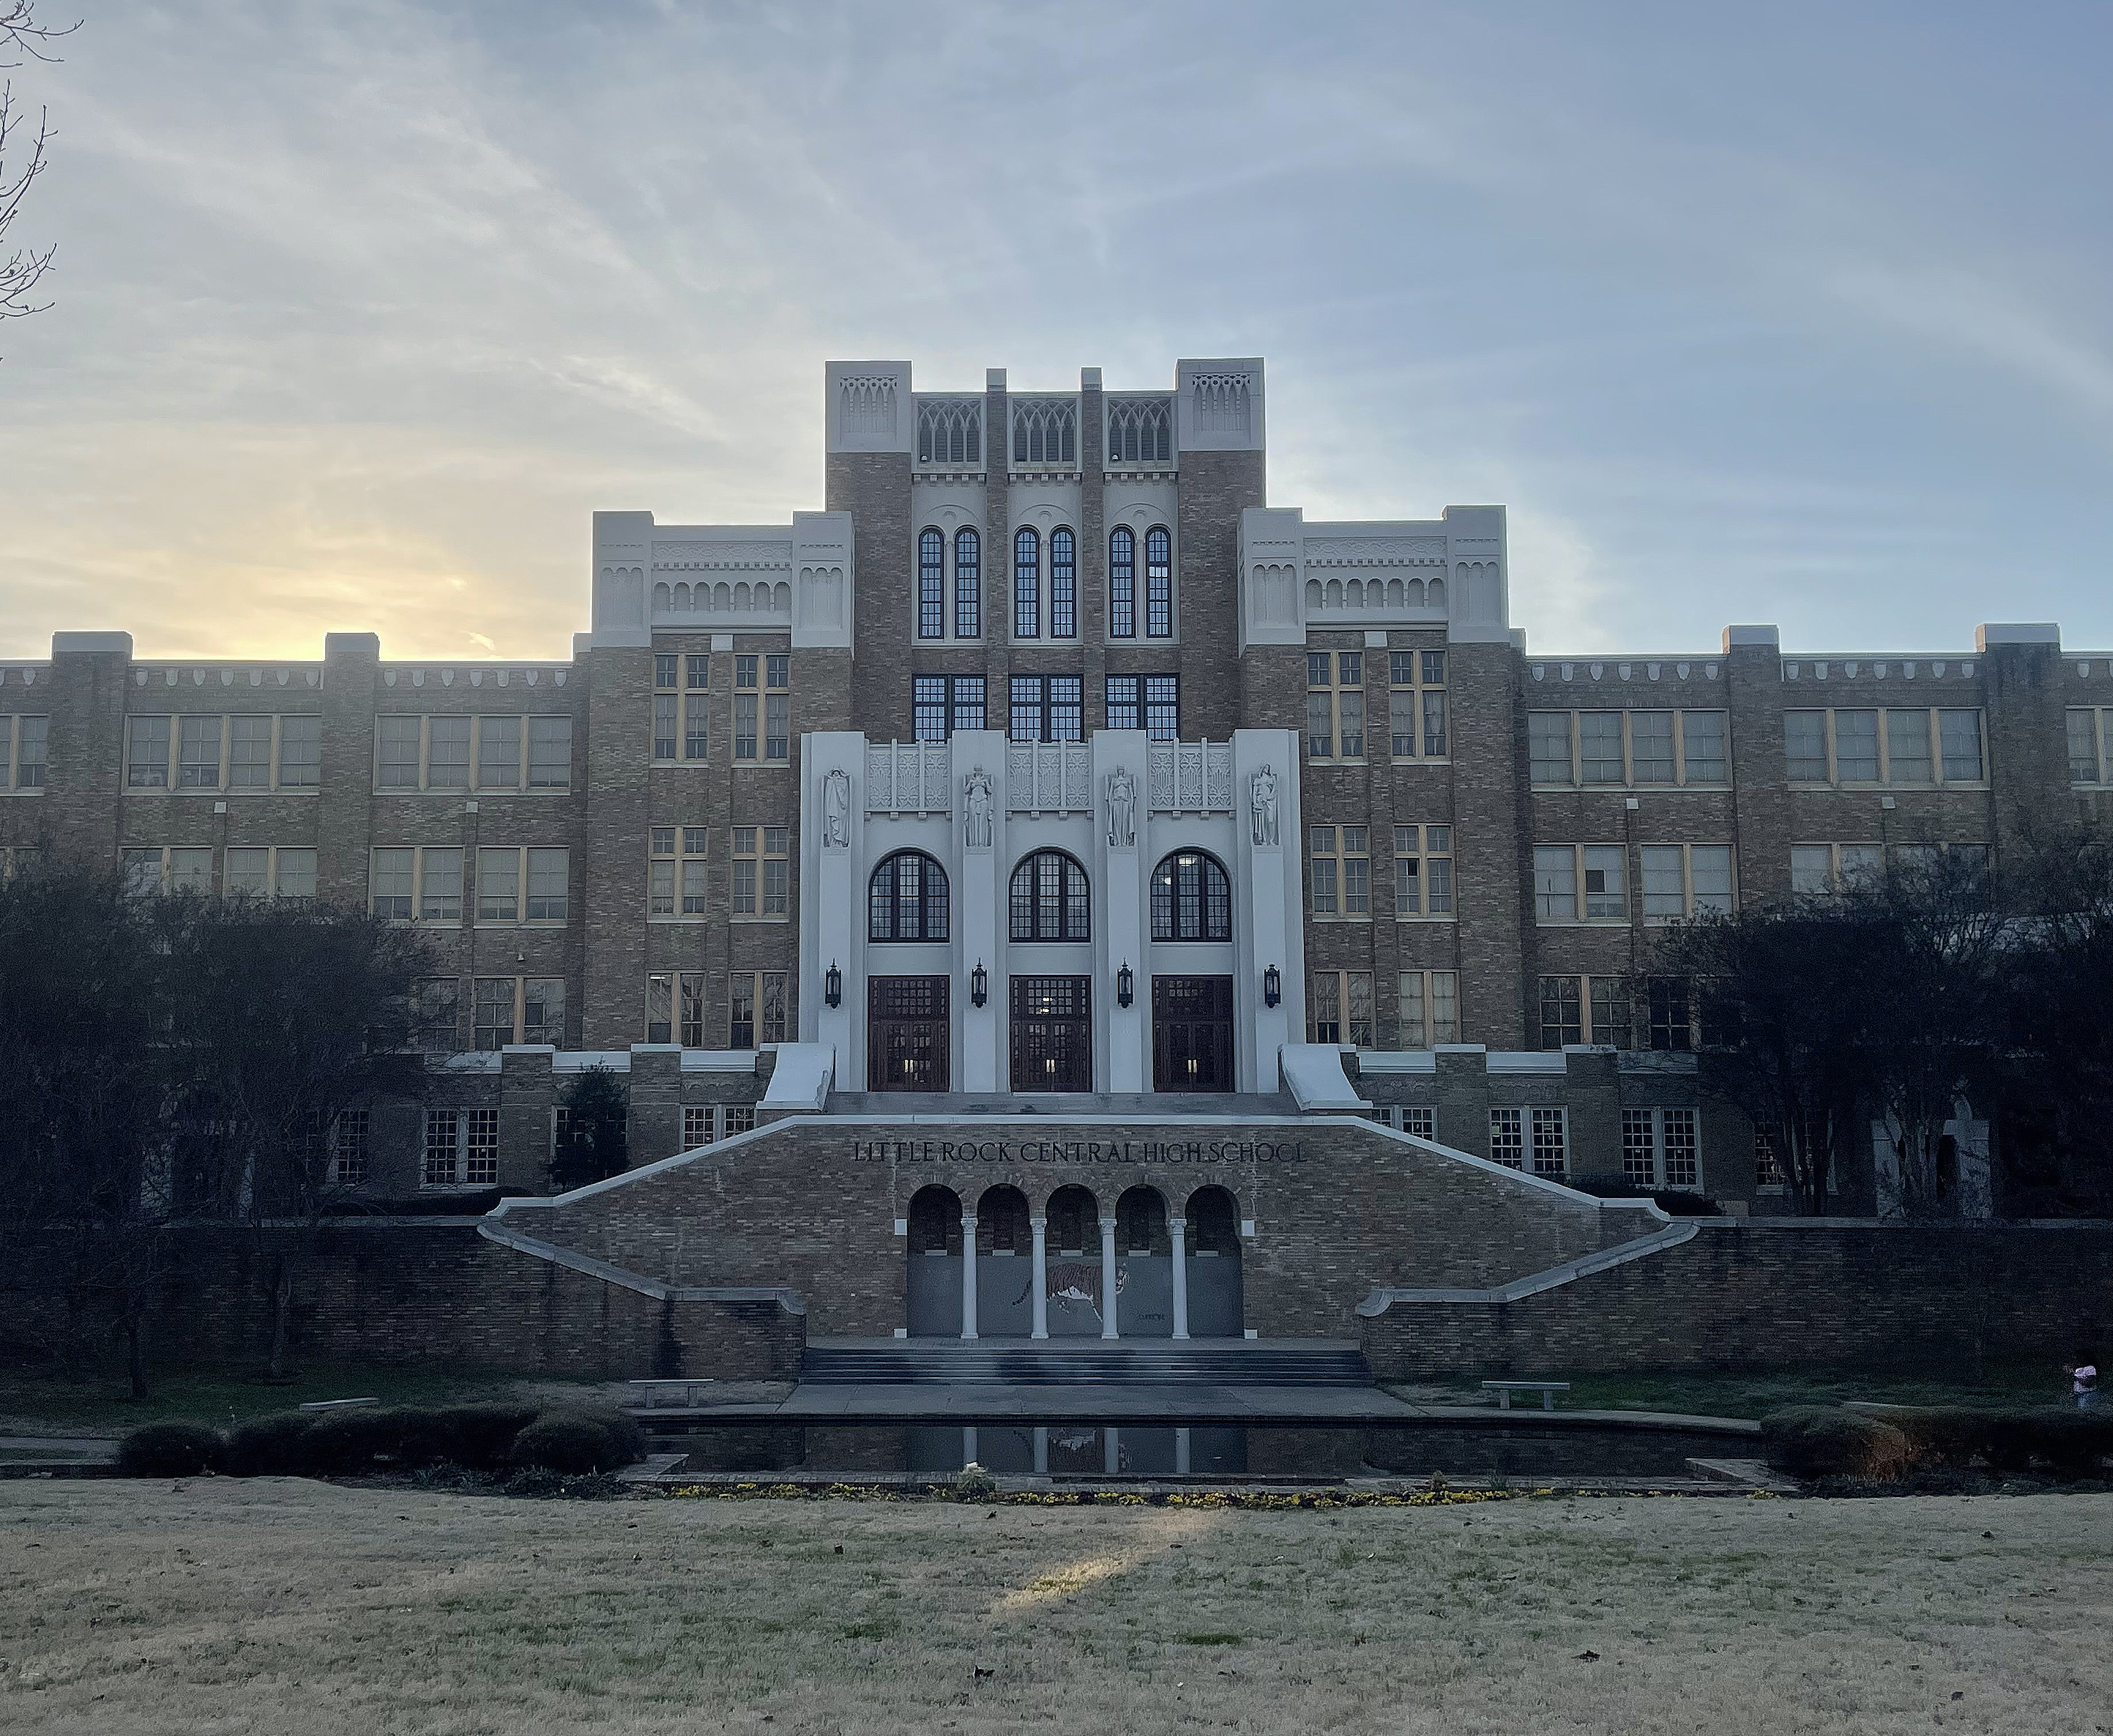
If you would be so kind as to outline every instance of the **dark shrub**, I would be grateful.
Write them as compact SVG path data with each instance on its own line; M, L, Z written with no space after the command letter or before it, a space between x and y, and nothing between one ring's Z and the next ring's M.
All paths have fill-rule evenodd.
M625 1465L634 1463L645 1456L646 1444L645 1432L637 1419L627 1412L599 1408L586 1412L609 1430Z
M194 1475L217 1467L221 1451L221 1436L210 1427L188 1422L167 1422L144 1425L126 1436L117 1449L116 1463L121 1472L131 1477Z
M596 1472L573 1477L548 1469L530 1469L515 1472L501 1488L500 1493L509 1497L534 1498L609 1499L622 1496L625 1486L612 1476Z
M450 1461L472 1469L495 1469L504 1465L515 1438L540 1414L536 1406L488 1404L448 1407L436 1413L453 1436Z
M2113 1451L2113 1419L2102 1417L2093 1411L2057 1407L2029 1415L2033 1449L2057 1471L2067 1475L2084 1475L2095 1469L2100 1460Z
M552 1411L540 1417L522 1431L512 1447L509 1461L518 1469L542 1469L570 1474L612 1471L628 1461L621 1445L601 1419L585 1413Z
M314 1415L297 1411L269 1415L240 1424L230 1431L226 1438L222 1469L230 1475L243 1476L300 1474L310 1467L307 1439L317 1423Z
M1906 1438L1912 1458L1918 1465L1965 1467L1985 1451L1996 1413L1963 1406L1946 1406L1916 1407L1887 1406L1873 1418L1899 1430Z
M372 1470L380 1455L389 1450L395 1438L396 1426L389 1410L361 1406L321 1413L305 1440L312 1469L327 1474L349 1474Z
M1897 1428L1847 1410L1820 1407L1800 1407L1774 1412L1761 1419L1764 1456L1773 1466L1803 1479L1837 1476L1872 1479L1896 1479L1906 1468L1910 1457L1908 1439Z

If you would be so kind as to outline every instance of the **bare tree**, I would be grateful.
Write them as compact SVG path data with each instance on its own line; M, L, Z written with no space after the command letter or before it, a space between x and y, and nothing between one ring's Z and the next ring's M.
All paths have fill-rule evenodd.
M39 106L34 132L25 132L26 115L16 107L12 80L0 81L0 320L27 317L50 305L35 298L38 288L51 268L56 253L56 243L42 248L14 239L12 230L34 183L48 166L52 132L47 109ZM13 71L29 59L48 63L57 59L51 44L79 27L79 21L61 27L43 24L35 15L36 0L0 0L0 70Z

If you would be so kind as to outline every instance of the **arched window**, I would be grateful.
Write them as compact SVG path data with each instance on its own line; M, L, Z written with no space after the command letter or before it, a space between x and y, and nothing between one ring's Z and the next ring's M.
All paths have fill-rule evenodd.
M1110 636L1116 638L1135 637L1135 537L1130 527L1119 526L1110 533L1109 563Z
M944 536L937 528L927 528L920 533L919 545L919 599L918 636L924 639L938 639L944 636Z
M940 863L920 852L904 850L888 856L877 867L869 880L869 936L872 941L946 941L948 937L948 881Z
M1022 527L1015 538L1015 636L1021 639L1040 636L1040 570L1038 534L1031 527Z
M973 638L980 634L980 586L979 537L973 528L963 527L956 531L955 540L955 633L957 637Z
M1075 544L1073 532L1068 528L1060 527L1052 530L1049 539L1051 609L1051 637L1068 640L1077 636Z
M1170 534L1165 527L1154 527L1146 534L1147 633L1149 637L1166 637L1171 636L1171 571Z
M1083 941L1089 939L1089 900L1087 876L1077 861L1057 850L1042 850L1024 859L1012 875L1010 889L1010 939L1015 942L1043 941Z
M1155 941L1223 941L1231 939L1230 887L1226 872L1215 859L1202 851L1179 851L1165 857L1154 870L1150 884L1152 936Z

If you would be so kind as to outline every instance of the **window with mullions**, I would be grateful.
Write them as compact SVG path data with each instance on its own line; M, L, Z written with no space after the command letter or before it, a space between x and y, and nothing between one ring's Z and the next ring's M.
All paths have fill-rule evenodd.
M984 676L919 677L912 678L915 738L921 741L945 740L955 731L987 728Z
M979 536L974 530L965 527L957 531L955 538L955 631L956 637L972 638L979 636L981 593Z
M377 717L376 788L383 791L472 791L481 793L564 791L570 786L572 722L570 717L408 716L390 714Z
M1155 941L1221 941L1231 939L1230 881L1222 866L1212 856L1199 851L1181 851L1166 856L1154 870L1150 886L1152 935Z
M382 846L372 851L370 884L372 914L386 919L459 924L463 913L464 852L460 846Z
M648 913L650 917L702 918L707 910L707 828L702 826L654 826L650 832Z
M884 859L870 877L869 892L869 939L873 941L944 941L949 935L949 885L944 869L936 860L920 851L898 851Z
M1873 785L1921 786L1979 783L1986 776L1981 713L1977 710L1916 708L1791 710L1784 713L1786 779L1794 784Z
M1013 405L1013 462L1015 466L1043 465L1070 466L1076 462L1076 406L1074 399L1017 399Z
M1040 561L1038 534L1030 527L1022 527L1015 535L1014 619L1013 631L1016 639L1040 637Z
M1632 1185L1645 1188L1692 1189L1699 1187L1698 1111L1691 1108L1624 1108L1622 1112L1623 1178Z
M226 895L257 898L308 899L315 895L317 853L313 846L229 846L224 854L222 890Z
M1536 786L1659 786L1723 784L1727 779L1725 713L1720 711L1536 711L1528 713L1531 779Z
M240 792L314 790L320 782L321 720L318 715L182 715L175 718L136 716L127 718L126 788ZM21 740L13 788L39 787L43 779L48 720L43 718L20 718ZM9 787L9 719L0 716L0 790Z
M920 533L919 545L919 600L918 634L920 638L938 639L945 636L945 608L944 536L937 528L927 528Z
M1417 1050L1460 1041L1458 973L1450 970L1403 971L1398 976L1397 1047L1403 1050Z
M1363 919L1370 915L1370 863L1367 828L1362 826L1320 826L1309 828L1309 882L1312 914L1317 917L1347 916Z
M1389 652L1390 701L1390 753L1394 759L1444 758L1449 751L1446 691L1446 654L1443 651L1396 651Z
M1067 639L1077 637L1075 538L1070 529L1060 526L1051 531L1049 540L1050 587L1050 632L1052 638Z
M1145 541L1147 632L1152 637L1171 637L1171 535L1165 527L1154 527L1147 532Z
M474 979L472 985L472 1049L483 1052L495 1051L513 1043L563 1045L565 1020L565 982L562 977L502 977Z
M1395 913L1398 919L1454 916L1454 909L1453 841L1450 824L1399 825L1394 827Z
M734 704L734 759L737 763L787 763L789 756L789 654L737 654ZM759 711L762 727L759 755Z
M1011 877L1009 893L1010 939L1013 941L1084 941L1090 938L1088 882L1084 870L1075 859L1060 851L1045 850L1030 854L1018 865Z
M781 826L737 826L732 829L732 914L737 917L783 918L789 914L789 828Z
M1135 535L1129 527L1118 526L1109 535L1109 636L1112 638L1134 638L1136 632L1135 595Z
M1010 683L1010 736L1015 741L1077 741L1083 739L1083 677L1079 676L1013 676Z
M1362 652L1308 652L1307 751L1310 759L1360 760L1365 754L1365 703Z
M1179 740L1179 677L1170 676L1111 676L1105 678L1107 728L1116 731L1143 730L1152 741L1172 741Z
M1619 845L1536 845L1534 852L1536 910L1540 922L1627 922L1629 914L1626 876L1626 850Z
M753 1049L760 1043L778 1043L787 1040L791 1005L787 972L737 973L732 979L729 994L729 1046L735 1049Z
M568 918L568 850L565 848L484 846L477 850L477 920L479 923L562 923Z
M1540 1047L1552 1050L1569 1045L1595 1045L1627 1050L1636 1048L1632 986L1629 979L1618 977L1549 976L1539 979Z
M1308 1011L1309 1040L1316 1043L1368 1048L1373 1044L1373 977L1371 971L1320 971L1311 974Z
M1732 848L1729 845L1645 845L1640 850L1643 915L1647 921L1673 920L1704 913L1728 914L1734 907Z
M48 716L0 716L0 790L25 791L40 790L45 786L48 760Z
M705 1047L705 975L701 972L655 973L647 977L646 1041L650 1043L676 1043L685 1048Z

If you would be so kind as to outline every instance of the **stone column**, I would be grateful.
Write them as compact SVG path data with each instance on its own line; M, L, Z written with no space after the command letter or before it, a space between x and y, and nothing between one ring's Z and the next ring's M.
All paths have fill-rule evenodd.
M1033 1443L1033 1470L1038 1474L1047 1474L1048 1470L1048 1452L1049 1431L1047 1426L1037 1426L1032 1430Z
M977 1428L965 1425L961 1430L961 1447L964 1465L978 1462L979 1442Z
M1120 1453L1118 1428L1112 1426L1104 1428L1104 1474L1113 1474L1119 1473L1120 1469Z
M1180 1218L1169 1219L1172 1258L1173 1340L1180 1341L1189 1339L1185 1257L1185 1221Z
M978 1289L975 1238L978 1219L974 1214L964 1214L961 1220L964 1259L961 1305L962 1328L961 1336L965 1341L978 1338L977 1319Z
M1192 1469L1192 1442L1190 1428L1177 1427L1175 1432L1175 1469L1177 1474L1189 1474Z
M1119 1336L1116 1286L1116 1221L1113 1217L1103 1217L1099 1220L1102 1242L1102 1258L1103 1339L1116 1339Z
M1032 1237L1032 1302L1033 1320L1031 1337L1038 1341L1047 1339L1047 1294L1046 1217L1034 1216L1030 1218Z

